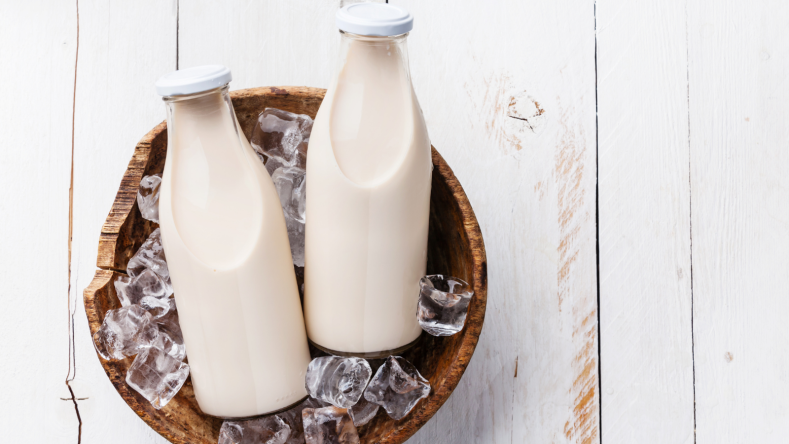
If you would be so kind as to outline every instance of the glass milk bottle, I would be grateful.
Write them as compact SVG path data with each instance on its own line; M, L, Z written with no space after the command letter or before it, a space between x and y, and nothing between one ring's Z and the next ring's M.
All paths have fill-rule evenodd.
M206 414L227 418L250 417L280 410L299 402L306 396L304 377L310 358L283 213L272 180L240 129L228 92L231 71L223 66L202 66L173 72L159 79L155 85L167 108L168 143L159 204L161 234L175 295L196 398L200 408Z
M341 38L341 54L339 66L315 119L307 156L307 189L305 261L305 319L309 340L323 350L333 354L378 357L397 353L412 345L422 333L416 317L420 278L425 274L432 168L430 143L423 116L412 87L408 65L406 39L414 20L406 10L389 4L359 3L343 7L336 16Z

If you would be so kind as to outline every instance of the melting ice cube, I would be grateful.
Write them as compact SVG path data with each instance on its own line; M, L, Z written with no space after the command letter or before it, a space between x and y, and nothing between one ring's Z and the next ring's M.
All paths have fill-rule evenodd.
M159 317L154 317L152 321L158 329L158 336L152 345L161 349L174 358L182 361L187 356L182 333L180 328L177 309L173 298L167 298L166 301L169 307L167 312L163 315Z
M151 347L139 353L127 372L126 383L146 398L156 409L160 409L168 403L180 389L189 375L189 365L176 359L157 347Z
M93 336L95 349L105 360L122 359L128 356L133 356L145 348L149 347L157 339L158 333L157 327L151 323L152 315L138 305L133 305L112 310L107 312L101 326Z
M280 200L284 215L294 264L303 268L304 264L305 222L306 198L306 189L305 170L295 167L280 167L273 173L272 178Z
M305 267L305 224L293 221L286 221L288 236L290 246L294 265L301 267Z
M127 274L133 278L144 272L145 269L149 269L155 273L161 278L165 288L165 294L169 297L173 292L168 268L167 266L165 253L162 245L161 238L160 229L156 228L141 246L133 257L129 261L127 265Z
M290 219L303 224L305 221L306 199L306 175L305 170L297 167L280 167L271 175L276 188L285 214L286 220Z
M359 427L366 424L374 418L377 413L380 406L369 401L365 398L361 397L357 404L348 409L348 413L352 419L355 426Z
M473 295L473 291L468 283L460 279L449 276L437 275L424 276L420 281L420 293L417 314L418 320L423 330L434 336L449 336L458 333L464 326L469 304Z
M390 356L378 370L372 379L364 393L364 397L369 401L382 406L393 419L398 420L403 418L412 410L419 400L428 396L430 392L430 384L418 371L415 367L403 358L396 356Z
M306 409L314 409L326 407L328 404L316 399L307 397L307 399L295 407L278 415L290 428L290 434L285 444L304 444L303 411Z
M150 269L144 269L141 273L134 277L126 276L119 276L114 283L115 289L122 306L127 306L138 304L150 312L155 317L160 317L166 314L170 307L166 295L166 288L164 283L160 277Z
M313 121L309 116L291 113L286 111L273 108L267 108L258 116L258 121L254 128L250 142L258 154L266 157L268 161L275 160L275 165L295 166L306 169L306 154L312 128ZM270 174L275 170L267 168Z
M137 195L137 203L141 214L143 218L154 222L159 223L158 203L161 180L161 174L156 174L154 175L146 176L141 180Z
M289 425L284 422L279 416L269 416L252 420L242 421L225 421L220 430L218 444L286 444L291 431Z
M331 406L315 409L308 408L303 410L304 437L307 444L357 444L360 442L358 433L346 409Z
M334 356L324 356L313 359L308 366L305 380L307 390L311 397L315 398L341 408L349 408L358 402L370 379L372 373L370 365L363 358L346 358Z

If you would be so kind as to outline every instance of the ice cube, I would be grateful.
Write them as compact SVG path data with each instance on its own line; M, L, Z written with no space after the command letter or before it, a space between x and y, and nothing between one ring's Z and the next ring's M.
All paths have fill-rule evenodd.
M183 361L186 356L185 347L183 343L184 342L178 343L168 334L160 331L152 346L158 348L179 361Z
M279 167L274 171L272 178L282 206L286 224L293 262L297 266L304 267L305 218L306 202L306 188L305 171L297 167Z
M165 288L165 296L171 295L173 291L165 254L162 244L160 229L156 228L149 236L136 253L129 261L127 265L127 274L133 278L140 274L146 269L149 269L155 273L161 278Z
M171 298L159 298L145 297L141 299L139 305L141 306L151 313L152 317L156 319L160 318L167 314L171 306Z
M154 317L152 321L158 328L159 335L152 345L161 349L176 359L183 360L186 355L186 351L182 334L179 323L177 310L174 298L167 298L168 308L167 312L163 315L159 317Z
M224 421L219 432L218 444L239 444L243 442L244 436L244 430L242 422Z
M430 392L430 384L418 371L415 367L403 358L398 356L390 356L373 377L364 393L364 397L369 401L382 406L393 419L398 420L406 416L414 407L419 400L428 396Z
M306 409L315 409L328 406L328 404L316 399L307 397L308 398L295 407L277 415L290 427L290 434L285 444L304 444L304 438L303 419L302 412Z
M133 278L125 275L121 275L115 280L114 285L118 298L122 306L136 305L143 296L140 288L132 283Z
M423 330L434 336L448 336L453 335L461 331L464 325L470 301L473 295L473 291L468 283L455 277L439 275L424 276L420 281L420 294L417 313L418 320Z
M333 356L323 356L312 360L307 369L305 386L310 396L341 408L349 408L358 402L372 375L372 369L365 359L352 357L348 358Z
M348 409L348 413L352 419L355 426L359 427L366 424L374 418L378 411L379 405L373 403L368 401L362 396L359 401L355 405Z
M305 170L297 167L279 167L272 175L272 179L277 190L286 219L292 219L303 224L305 221L306 199L306 174Z
M304 409L302 413L303 417L305 444L357 444L360 442L358 434L352 420L345 409L332 406L315 409L308 408Z
M154 175L146 176L141 180L137 195L137 203L141 214L143 218L154 222L159 223L158 203L160 186L162 178L160 174L156 174Z
M157 409L164 407L177 393L183 385L189 374L189 365L174 358L159 348L153 347L146 349L139 353L127 372L126 383L138 392L149 401Z
M290 167L285 163L284 163L277 158L270 158L260 154L257 156L265 163L265 167L269 175L273 175L276 170L282 167Z
M122 306L127 306L137 304L149 311L155 317L159 317L167 313L169 307L166 296L166 289L164 283L160 277L150 269L144 269L141 273L134 277L126 276L119 276L114 283L115 289Z
M305 224L295 221L286 219L286 223L289 241L294 265L301 267L304 267L305 263Z
M93 336L95 349L105 360L120 359L137 354L143 349L151 346L158 336L158 328L151 323L152 315L137 304L108 311L99 330Z
M149 269L144 269L141 273L134 277L124 276L120 276L115 282L116 291L123 306L137 304L143 297L164 298L166 295L166 289L161 277Z
M271 158L277 159L284 165L306 168L306 154L313 123L313 121L309 116L296 114L273 108L267 108L258 116L258 121L254 128L250 142L258 154Z
M270 416L246 421L225 421L220 430L218 444L285 444L290 434L290 427L278 416Z

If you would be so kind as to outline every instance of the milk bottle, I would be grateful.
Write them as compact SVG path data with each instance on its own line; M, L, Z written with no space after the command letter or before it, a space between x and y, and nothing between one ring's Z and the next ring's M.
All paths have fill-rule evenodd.
M283 213L272 181L239 127L228 93L231 72L223 66L203 66L173 72L160 78L155 87L167 105L168 144L159 202L161 234L177 303L196 399L203 413L226 418L241 418L273 412L299 402L306 396L304 377L310 358Z
M309 339L319 348L334 354L376 357L397 353L417 340L421 332L416 316L420 279L425 273L432 163L429 140L423 116L411 84L406 47L406 35L412 28L413 18L406 10L389 4L360 3L347 6L338 11L336 19L341 35L341 59L338 70L315 119L307 156L307 191L305 261L305 320Z

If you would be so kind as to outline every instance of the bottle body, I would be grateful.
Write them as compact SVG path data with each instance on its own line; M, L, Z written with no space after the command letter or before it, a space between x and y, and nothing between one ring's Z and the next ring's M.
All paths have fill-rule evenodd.
M422 332L416 318L420 278L425 274L430 192L432 167L429 140L424 120L410 81L404 35L393 37L364 37L343 33L342 62L315 119L307 157L307 215L305 253L305 321L310 340L319 347L336 353L372 357L400 349L414 342Z
M168 111L168 145L159 203L161 231L188 356L196 399L203 413L226 418L239 418L260 415L284 408L305 398L304 376L310 360L305 331L283 214L271 179L238 126L226 87L203 93L166 100Z

